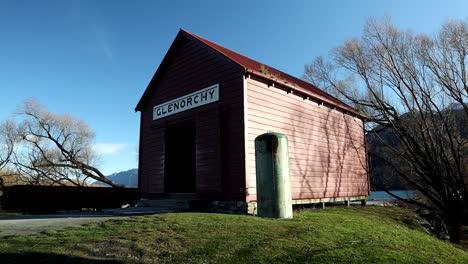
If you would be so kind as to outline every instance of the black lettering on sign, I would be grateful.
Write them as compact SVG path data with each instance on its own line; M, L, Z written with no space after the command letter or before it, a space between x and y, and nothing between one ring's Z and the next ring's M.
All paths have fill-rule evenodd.
M210 90L209 92L211 99L213 99L213 95L215 91L216 90Z
M219 84L216 84L209 87L203 89L174 99L153 107L153 120L155 120L180 112L184 111L214 102L219 100Z
M207 92L203 92L202 94L201 92L201 99L202 101L206 101L207 100L207 96L208 96Z

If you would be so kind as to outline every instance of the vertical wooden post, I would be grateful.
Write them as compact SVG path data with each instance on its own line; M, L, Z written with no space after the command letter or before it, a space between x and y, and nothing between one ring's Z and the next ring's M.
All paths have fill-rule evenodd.
M289 164L287 136L279 133L267 133L256 137L255 142L256 172L256 176L258 216L264 217L281 218L293 218Z

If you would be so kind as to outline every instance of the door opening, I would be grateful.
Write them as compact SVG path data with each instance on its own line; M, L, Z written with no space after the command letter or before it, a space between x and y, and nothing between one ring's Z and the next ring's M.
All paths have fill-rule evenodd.
M165 193L195 193L196 191L195 151L195 122L185 122L172 125L166 127L165 146Z

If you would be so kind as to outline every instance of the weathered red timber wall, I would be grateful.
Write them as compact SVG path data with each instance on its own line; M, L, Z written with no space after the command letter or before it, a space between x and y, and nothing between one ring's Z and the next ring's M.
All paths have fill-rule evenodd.
M168 53L147 90L151 93L144 96L149 100L142 102L141 109L140 148L140 178L139 187L143 198L181 198L235 200L245 200L245 177L244 168L245 164L243 148L243 109L242 105L243 91L243 68L197 41L191 41L180 33L177 38L183 38L173 42L176 47L171 47L172 54ZM164 188L165 170L165 131L167 126L189 119L195 123L196 186L196 193L190 194L168 194ZM215 84L219 84L219 101L182 112L153 121L153 107L160 104L191 93Z
M365 142L362 119L347 114L304 98L285 89L281 89L270 86L261 81L247 78L246 125L246 167L247 201L256 200L255 159L254 139L259 135L271 131L282 133L288 135L292 195L292 199L309 199L356 196L363 195L367 196L369 191Z

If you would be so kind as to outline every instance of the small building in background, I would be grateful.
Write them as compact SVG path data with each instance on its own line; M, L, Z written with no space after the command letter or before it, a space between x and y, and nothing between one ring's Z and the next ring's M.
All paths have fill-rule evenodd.
M185 30L180 30L137 105L135 110L141 112L139 159L139 188L144 202L148 205L178 204L183 207L202 207L215 211L225 211L254 212L256 197L256 177L254 139L259 135L270 131L286 134L289 140L290 172L293 204L357 200L365 199L369 192L369 181L364 129L364 116L349 106L311 84L247 57Z

